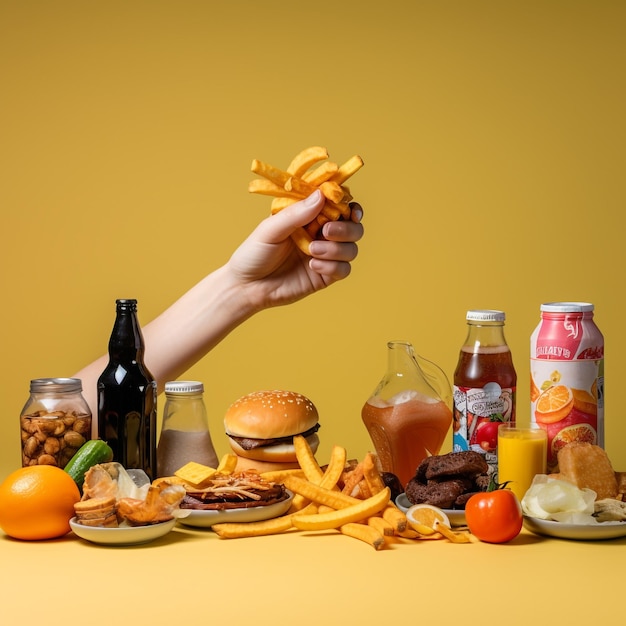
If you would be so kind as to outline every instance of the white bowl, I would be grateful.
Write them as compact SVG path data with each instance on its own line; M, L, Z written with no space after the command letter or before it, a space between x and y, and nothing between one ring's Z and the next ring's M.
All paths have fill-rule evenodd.
M613 522L604 522L592 524L571 524L559 522L551 520L544 520L528 516L524 516L524 527L533 533L556 538L576 540L605 540L626 537L626 523L617 521Z
M95 527L80 524L74 516L70 521L70 526L73 532L79 537L90 542L105 545L137 545L150 542L165 535L170 532L176 523L176 518L161 523L142 526L129 526L123 525L117 528Z

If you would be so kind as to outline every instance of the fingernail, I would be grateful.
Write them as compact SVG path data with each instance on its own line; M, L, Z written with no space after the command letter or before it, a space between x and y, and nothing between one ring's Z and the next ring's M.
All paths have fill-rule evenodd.
M363 210L359 208L355 208L357 209L354 209L354 217L356 218L355 221L359 223L361 222L363 215Z
M309 252L314 255L319 253L322 251L322 247L319 241L315 240L314 240L310 243L309 248Z
M321 193L320 190L317 190L314 192L303 201L305 206L308 208L312 208L314 206L319 202Z

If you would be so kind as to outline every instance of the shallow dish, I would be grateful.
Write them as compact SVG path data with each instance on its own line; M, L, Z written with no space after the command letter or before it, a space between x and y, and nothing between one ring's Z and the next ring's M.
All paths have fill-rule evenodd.
M70 526L73 532L79 537L90 542L105 545L137 545L150 542L165 535L171 531L175 525L176 519L169 520L161 523L135 527L127 526L123 526L116 528L94 527L84 525L77 522L74 516L70 521Z
M448 517L452 526L466 526L465 510L442 509ZM405 493L402 493L397 497L395 502L399 509L405 512L412 506Z
M291 491L287 490L289 497L282 501L274 504L249 508L224 510L220 511L212 510L192 510L188 516L179 518L179 522L184 525L202 528L209 528L214 524L228 522L248 522L261 521L279 516L287 512L293 499L294 495Z
M626 537L626 523L622 522L605 522L587 525L585 524L571 524L559 522L551 520L545 520L528 516L524 516L524 527L528 530L536 534L557 538L579 540L602 540Z

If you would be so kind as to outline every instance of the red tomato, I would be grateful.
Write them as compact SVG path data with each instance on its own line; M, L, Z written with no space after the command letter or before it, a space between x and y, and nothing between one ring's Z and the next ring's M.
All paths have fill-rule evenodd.
M514 539L521 531L523 520L521 505L515 494L507 489L497 489L493 491L478 493L469 498L466 504L465 511L466 520L471 533L482 541L492 543L503 543Z

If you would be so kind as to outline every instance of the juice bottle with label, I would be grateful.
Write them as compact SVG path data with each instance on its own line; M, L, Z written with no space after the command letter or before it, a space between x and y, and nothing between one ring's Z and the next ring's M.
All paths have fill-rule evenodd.
M454 376L453 439L453 451L473 450L483 454L492 472L497 472L497 435L499 425L505 422L515 423L516 383L517 379L511 352L504 335L505 312L495 310L469 310L466 316L468 327L467 337L461 348Z
M580 441L604 446L604 341L603 336L593 319L594 304L581 302L553 302L541 304L541 320L531 337L530 382L531 396L531 421L542 427L548 433L547 468L549 472L557 471L559 449L570 442Z

